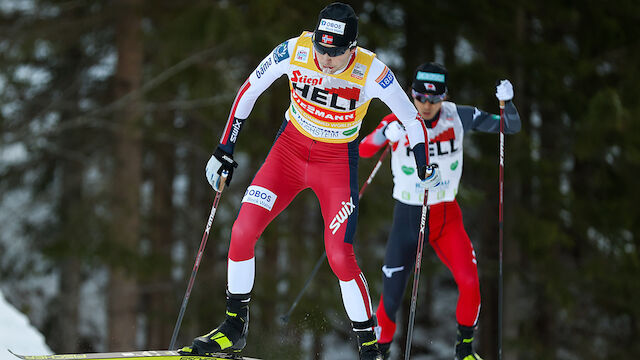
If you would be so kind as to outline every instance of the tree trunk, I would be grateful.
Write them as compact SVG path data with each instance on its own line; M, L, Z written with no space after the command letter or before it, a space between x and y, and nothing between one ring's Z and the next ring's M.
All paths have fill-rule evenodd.
M61 233L68 243L69 249L63 257L60 267L60 306L57 316L55 335L57 339L58 347L57 351L64 353L75 353L78 349L78 336L79 314L81 275L82 270L79 252L80 243L85 240L76 225L82 228L79 219L82 215L77 211L81 208L82 194L82 165L72 160L65 160L62 166L62 182L63 190L61 200L61 220L63 228Z
M131 270L131 265L122 254L137 255L140 227L139 203L141 175L141 151L139 122L140 114L140 106L138 97L133 97L115 113L114 121L116 125L115 144L115 160L113 190L113 221L112 242L117 244L118 260L112 269L108 293L108 327L109 331L108 348L113 351L134 349L136 344L136 330L138 295L138 289L135 277ZM118 53L118 62L115 78L115 97L118 99L140 88L142 71L143 52L140 14L138 13L142 0L117 0L116 4L118 16L116 31L116 42Z
M148 349L161 349L166 348L170 339L172 326L174 306L170 274L171 264L171 248L173 236L173 223L174 215L172 202L173 194L173 181L175 170L174 162L175 158L174 154L175 150L173 144L156 142L154 146L154 162L152 172L153 191L151 228L150 233L152 248L152 271L147 311L148 327ZM158 114L159 124L172 124L171 117L172 113L163 112Z
M224 291L226 287L226 251L221 251L218 245L221 241L228 245L230 231L221 226L219 220L211 228L206 250L202 260L178 336L177 344L187 344L191 342L192 338L200 335L218 325L225 310ZM180 305L185 293L208 216L211 209L214 192L204 177L204 167L213 149L209 152L201 153L192 148L182 148L176 152L180 154L175 165L181 164L188 180L189 184L186 191L186 202L189 206L189 211L183 212L180 221L185 229L179 239L183 242L186 254L180 265L183 270L183 277L178 279L174 286L174 302L175 308L171 313L174 322L177 318ZM205 136L206 129L203 125L206 120L197 118L189 118L184 131L190 139L200 139ZM222 195L218 209L220 214L224 212L224 201L231 187L225 189L225 196ZM221 284L213 288L212 284Z
M72 199L69 204L64 200L61 202L63 215L63 225L62 236L69 236L67 240L70 248L63 257L60 264L60 276L59 280L60 292L56 314L55 329L52 333L54 339L52 343L56 344L55 352L64 353L73 353L78 351L79 299L80 295L81 275L81 262L79 257L76 252L76 246L78 242L84 240L74 233L73 225L77 224L75 221L71 220L74 207ZM67 198L70 194L69 189L80 190L73 184L78 184L79 177L81 177L81 173L75 173L69 174L65 173L63 176L64 187L62 199ZM77 191L72 194L78 196ZM65 170L69 168L64 166Z
M87 220L87 216L83 210L84 195L83 190L83 178L84 164L76 158L67 157L60 158L61 186L61 194L59 206L60 226L59 238L55 240L63 245L63 251L58 264L60 273L59 281L60 293L56 300L53 328L51 334L51 343L56 345L54 350L59 353L73 353L79 351L79 317L80 293L82 266L82 253L81 248L88 240L89 235L85 233ZM76 76L75 73L80 65L81 53L80 48L73 47L65 54L69 61L65 61L60 72L59 81L63 82ZM63 148L81 150L84 141L80 131L75 130L69 132L61 141ZM73 117L74 111L67 111L63 113L62 119L69 119ZM78 96L75 91L73 95Z

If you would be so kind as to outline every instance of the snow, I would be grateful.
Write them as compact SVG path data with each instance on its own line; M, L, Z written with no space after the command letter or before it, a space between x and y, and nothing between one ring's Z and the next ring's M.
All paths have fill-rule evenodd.
M44 336L37 331L29 322L28 318L17 310L6 301L0 290L0 360L17 360L7 350L11 350L16 353L34 355L43 355L52 354L52 352L48 347L45 342Z

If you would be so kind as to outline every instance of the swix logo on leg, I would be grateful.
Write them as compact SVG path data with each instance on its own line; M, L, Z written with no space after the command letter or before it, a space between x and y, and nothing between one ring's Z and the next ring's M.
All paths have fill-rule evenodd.
M342 207L335 216L328 227L332 230L332 234L335 234L343 223L344 223L353 212L355 208L353 201L351 196L348 202L342 201Z
M240 119L234 118L234 122L232 128L232 132L230 137L230 141L234 143L236 142L242 123Z

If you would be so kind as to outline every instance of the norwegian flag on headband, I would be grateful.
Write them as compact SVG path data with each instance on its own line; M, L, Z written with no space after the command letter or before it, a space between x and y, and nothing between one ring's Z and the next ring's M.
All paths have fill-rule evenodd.
M333 44L333 36L325 34L323 34L322 37L322 42L328 44Z

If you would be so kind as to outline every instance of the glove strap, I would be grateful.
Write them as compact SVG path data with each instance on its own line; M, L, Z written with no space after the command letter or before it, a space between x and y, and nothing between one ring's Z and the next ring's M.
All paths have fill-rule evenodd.
M214 156L222 163L222 167L220 168L225 169L231 171L238 166L237 162L234 161L233 156L231 153L229 153L222 149L222 146L218 146L214 152Z

